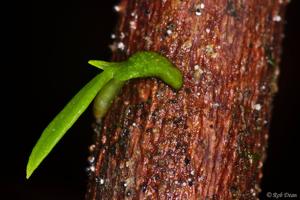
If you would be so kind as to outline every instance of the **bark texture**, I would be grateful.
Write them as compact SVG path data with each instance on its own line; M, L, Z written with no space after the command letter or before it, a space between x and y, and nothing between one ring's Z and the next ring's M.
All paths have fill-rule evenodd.
M123 89L101 125L95 124L96 139L95 144L90 147L92 154L89 158L91 163L88 190L85 199L243 199L256 199L260 191L259 184L262 174L262 168L266 150L272 98L277 89L276 82L279 71L278 67L282 34L283 13L286 2L281 0L133 0L121 0L120 4L114 8L120 13L115 42L111 47L114 52L113 60L122 60L138 50L150 50L159 52L169 58L184 73L184 87L177 93L158 79L153 78L130 81Z

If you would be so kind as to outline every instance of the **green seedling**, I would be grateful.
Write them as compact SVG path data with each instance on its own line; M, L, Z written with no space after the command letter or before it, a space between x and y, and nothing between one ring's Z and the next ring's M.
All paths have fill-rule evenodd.
M134 54L126 61L120 62L109 62L94 60L89 61L90 64L103 70L104 71L95 77L80 90L63 109L50 123L43 132L30 154L26 170L26 178L28 179L36 169L75 122L95 98L93 110L97 121L100 121L105 116L111 105L126 81L134 78L157 77L173 88L177 90L181 88L183 83L181 72L166 58L154 52L146 51L142 51Z

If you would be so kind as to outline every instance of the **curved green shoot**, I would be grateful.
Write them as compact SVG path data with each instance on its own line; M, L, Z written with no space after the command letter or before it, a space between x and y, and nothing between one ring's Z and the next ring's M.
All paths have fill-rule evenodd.
M34 171L40 164L64 135L86 109L95 97L94 106L94 114L97 120L101 120L106 114L114 99L118 94L126 81L133 78L149 77L153 76L161 79L175 89L181 89L183 82L181 72L166 58L154 52L142 51L144 52L138 52L130 57L127 61L119 62L110 62L94 60L89 61L90 64L104 70L105 71L94 78L78 92L57 116L53 120L44 131L33 149L29 158L26 171L26 178L28 179Z
M121 68L115 75L114 78L118 80L124 81L135 78L148 77L155 77L159 78L169 85L175 89L180 89L183 83L183 78L181 72L166 58L155 52L141 51L131 56L126 63L126 67Z

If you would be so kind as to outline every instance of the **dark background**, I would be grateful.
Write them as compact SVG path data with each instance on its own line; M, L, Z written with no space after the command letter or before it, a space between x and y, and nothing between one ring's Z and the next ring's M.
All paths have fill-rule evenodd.
M1 158L0 199L50 199L83 199L86 190L87 176L85 169L87 165L88 147L91 143L92 129L90 124L92 120L91 112L86 112L64 137L29 180L25 181L25 171L27 159L32 148L43 130L50 121L62 108L75 93L99 71L86 63L90 59L98 59L109 60L111 54L108 46L111 42L110 35L113 31L117 20L117 15L112 8L118 1L102 1L98 0L82 1L61 0L63 1L32 1L29 7L19 6L17 10L12 4L10 8L15 11L3 17L6 28L1 30L8 35L3 38L1 48L6 52L1 57L1 82L1 103L2 107L0 111L4 118L1 122ZM281 71L279 83L279 92L275 98L269 143L267 160L264 166L264 173L261 198L266 199L265 192L285 192L296 193L300 196L298 179L299 175L299 150L300 96L299 43L300 32L299 21L300 1L294 0L289 4L287 12Z

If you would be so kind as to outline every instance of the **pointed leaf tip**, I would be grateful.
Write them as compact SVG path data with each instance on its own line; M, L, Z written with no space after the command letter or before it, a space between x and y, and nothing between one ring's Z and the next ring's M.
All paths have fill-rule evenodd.
M48 155L69 129L86 109L93 100L102 87L113 78L113 71L109 70L98 75L94 78L79 91L63 109L50 123L43 132L34 147L29 157L28 163L26 169L26 178L28 179L36 169L41 163Z
M88 63L89 64L100 69L104 70L112 65L110 64L112 63L108 62L99 60L89 60Z
M28 180L31 176L34 170L32 170L30 166L31 166L30 162L29 160L26 168L26 179Z

